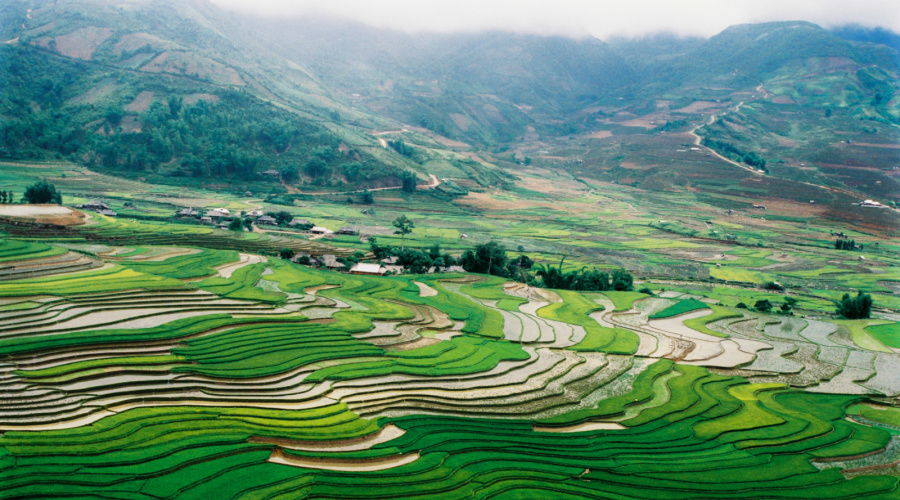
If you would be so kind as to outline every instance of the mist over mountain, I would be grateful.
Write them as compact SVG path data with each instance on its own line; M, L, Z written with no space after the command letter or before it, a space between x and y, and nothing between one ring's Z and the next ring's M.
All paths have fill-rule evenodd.
M870 134L873 141L892 141L900 116L897 82L900 62L889 33L847 27L831 31L803 21L737 25L707 39L662 33L632 38L571 38L498 32L410 34L332 18L269 18L224 11L208 1L137 0L116 4L95 0L17 1L3 4L0 31L3 35L2 155L11 158L63 157L127 175L150 175L169 183L185 177L256 180L260 171L276 169L301 182L373 186L394 183L404 171L427 175L430 161L449 161L487 184L503 178L497 158L480 157L483 163L441 152L445 149L510 150L528 156L528 147L601 130L619 137L686 131L701 124L715 110L757 99L744 116L724 117L706 127L714 144L786 163L816 161L816 151L856 134ZM399 154L373 133L408 130L403 140L418 144L415 154ZM815 116L836 117L816 124L816 136L789 138L777 130L800 130ZM607 172L616 154L596 165ZM485 169L501 177L481 178ZM885 168L895 155L882 158Z

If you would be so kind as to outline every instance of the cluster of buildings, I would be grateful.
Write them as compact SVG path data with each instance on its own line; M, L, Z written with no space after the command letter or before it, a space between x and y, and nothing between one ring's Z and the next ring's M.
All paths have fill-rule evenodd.
M376 263L367 263L359 262L350 267L339 261L335 255L329 254L323 255L319 257L315 257L308 254L297 254L290 260L295 263L304 263L314 267L323 268L334 271L360 275L374 275L381 276L389 273L394 274L401 274L405 268L399 264L399 259L395 256L385 258ZM450 273L457 272L466 272L461 266L438 267L431 267L427 273L444 272Z
M175 216L181 218L199 218L202 223L213 225L222 228L227 228L227 225L222 223L223 220L235 217L249 217L259 226L275 226L279 224L275 217L268 215L262 210L251 210L243 213L233 214L227 208L212 208L201 215L199 211L192 208L185 208L176 212ZM286 227L303 229L312 236L321 237L329 237L336 234L341 235L360 236L360 228L355 226L345 226L335 231L322 226L318 226L306 219L296 217L285 224ZM379 228L372 228L373 235L377 233Z
M117 216L116 212L110 209L110 207L105 203L96 199L76 207L80 209L91 210L101 215L113 217Z

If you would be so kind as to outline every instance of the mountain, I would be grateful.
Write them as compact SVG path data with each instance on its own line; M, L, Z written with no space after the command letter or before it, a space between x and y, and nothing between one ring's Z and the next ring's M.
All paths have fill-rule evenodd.
M854 41L882 45L889 47L900 53L900 35L890 30L878 27L873 28L852 24L832 28L831 32L844 39Z
M705 143L726 156L767 159L772 176L841 185L886 197L897 181L885 173L896 162L895 145L900 115L898 51L859 31L830 31L803 21L733 26L706 40L663 34L609 41L490 32L470 34L406 34L331 18L270 19L225 12L206 0L132 0L114 3L98 0L11 0L0 6L0 31L7 41L0 48L0 156L20 159L65 158L121 175L169 183L204 183L208 187L286 195L296 189L396 186L406 171L424 179L432 173L467 181L474 187L507 182L518 160L591 133L613 138L609 156L600 147L587 154L598 162L590 167L628 179L632 173L618 170L622 148L671 149L664 134L685 134L701 124ZM848 167L875 168L878 182L852 183ZM660 171L659 178L687 175L679 171ZM258 174L271 169L281 172L281 179ZM807 162L828 166L810 173Z

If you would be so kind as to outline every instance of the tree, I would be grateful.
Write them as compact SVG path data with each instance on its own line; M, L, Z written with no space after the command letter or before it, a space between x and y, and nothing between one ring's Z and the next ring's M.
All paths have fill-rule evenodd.
M234 217L236 218L232 219L228 226L228 229L232 231L239 231L237 232L243 231L244 227L242 220L238 217Z
M427 272L433 264L433 260L427 253L412 249L407 250L402 250L398 258L398 263L410 272L414 274L423 274Z
M56 189L54 185L50 183L45 179L42 180L27 188L24 195L24 199L29 203L34 204L41 204L54 203L58 204L62 203L61 194Z
M5 191L0 190L0 204L6 204L6 202L7 196Z
M629 291L633 289L633 276L622 268L613 272L612 279L612 286L615 291Z
M276 225L284 225L288 223L293 219L293 215L286 211L281 211L277 212L269 212L266 214L276 219Z
M312 177L320 177L325 175L329 170L328 165L321 158L315 157L307 162L304 168L305 172Z
M417 178L415 174L410 172L405 172L402 177L402 191L408 193L412 193L416 191L417 185Z
M413 228L415 227L414 223L404 215L402 215L393 221L393 226L397 228L394 234L401 234L401 252L403 251L405 244L405 236L411 233Z
M873 301L870 294L859 291L857 297L852 297L848 294L844 294L841 300L837 305L836 313L848 319L865 319L870 317Z
M757 301L754 305L755 309L761 312L769 312L773 308L773 304L767 299L762 299Z
M294 257L295 253L296 252L292 249L288 248L284 248L280 250L279 255L281 259L289 260L290 259Z
M401 140L388 140L388 145L397 152L402 155L407 157L411 157L414 153L414 149L410 146L405 143Z
M374 203L374 199L372 193L367 190L365 190L362 194L361 199L361 203L369 205Z
M294 166L289 166L283 169L282 169L280 173L282 178L284 182L289 183L293 182L297 180L299 175L297 170Z
M484 274L488 274L505 277L508 276L507 269L508 259L505 247L492 241L485 244L478 245L473 253L472 249L464 252L460 259L460 263L466 271Z

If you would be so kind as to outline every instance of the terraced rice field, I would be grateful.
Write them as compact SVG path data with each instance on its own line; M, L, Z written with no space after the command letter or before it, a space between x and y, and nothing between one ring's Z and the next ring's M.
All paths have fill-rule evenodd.
M770 315L703 302L680 292L594 294L540 289L477 275L357 276L304 268L235 244L213 245L212 233L185 247L186 240L154 243L148 234L123 247L105 231L125 230L105 221L96 234L103 244L74 241L63 246L9 238L0 241L0 498L81 498L136 499L185 498L718 498L899 498L900 352L895 346L896 322L885 320L862 323Z

